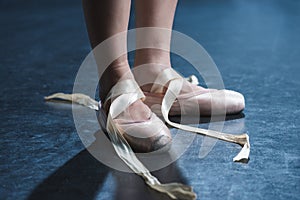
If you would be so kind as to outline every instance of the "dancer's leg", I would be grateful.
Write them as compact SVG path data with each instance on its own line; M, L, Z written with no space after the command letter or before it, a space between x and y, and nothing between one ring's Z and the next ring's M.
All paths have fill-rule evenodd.
M112 87L121 79L133 79L133 76L130 70L127 58L127 36L126 32L128 27L130 8L130 0L83 0L83 5L87 27L91 44L93 48L110 37L111 43L105 45L105 52L99 52L98 48L94 49L95 58L100 72L104 71L103 75L100 78L100 99L103 101ZM161 120L152 114L151 110L139 99L130 105L122 112L118 116L114 116L113 120L108 123L113 123L124 136L135 151L140 152L147 152L159 149L165 146L171 142L171 136L169 130ZM117 55L124 54L109 65L105 72L100 63L103 62L98 58L107 59L107 57L113 59ZM111 36L125 31L125 34L121 34L121 38L120 38L111 40ZM101 111L100 114L100 120L104 117ZM108 111L109 103L104 109ZM141 127L145 127L143 131L141 131ZM141 137L137 137L137 134L141 134Z
M137 31L137 46L143 46L148 45L153 46L158 48L150 48L138 49L135 54L135 59L134 66L139 68L136 68L134 73L136 79L139 83L144 82L153 82L158 74L161 70L171 66L170 59L170 48L171 34L173 23L175 11L176 10L177 0L164 0L166 1L156 0L147 1L141 0L135 0L136 14L136 28L150 27L154 27L145 31ZM142 90L149 90L150 85L144 85ZM145 67L139 67L137 66L146 65Z
M120 1L114 0L83 0L83 5L87 28L92 48L94 48L99 44L108 38L114 35L122 32L127 31L130 11L131 0L124 0ZM103 99L111 88L124 74L128 73L130 69L128 64L127 57L127 53L114 61L106 70L100 80L100 98ZM115 45L111 45L109 51L113 53L122 49L126 49L126 38L124 41L119 43Z
M157 27L153 31L149 30L137 34L137 46L142 46L145 44L164 49L164 50L152 48L137 50L135 58L135 70L134 74L136 79L142 86L143 91L149 92L152 86L152 84L143 85L144 82L153 83L157 77L159 73L165 69L171 67L170 56L169 48L170 50L171 32L175 13L177 2L176 0L154 0L148 1L140 0L136 0L136 24L137 28L146 27ZM216 103L221 110L225 110L229 113L235 113L244 109L244 99L242 95L237 93L227 93L220 96L224 99L220 100L219 95L209 96L211 95L199 95L196 102L202 110L203 114L210 114L211 108L211 102L220 102L222 103ZM214 90L209 90L199 86L193 85L186 81L185 81L182 87L180 95L194 92L198 94L204 94L210 92L217 92ZM169 35L167 31L160 31L160 28L169 29ZM151 104L147 102L147 97L146 102L151 108ZM174 113L180 114L180 112L176 112ZM225 98L227 101L226 105L225 102ZM175 109L171 109L172 112ZM207 110L207 112L203 112L203 111Z
M166 1L156 0L147 1L141 0L135 0L136 12L136 28L147 27L153 27L167 29L171 31L172 29L175 11L176 10L177 0L164 0ZM170 66L170 56L169 51L171 36L170 34L165 34L168 32L160 32L158 29L158 32L153 31L152 34L147 35L148 37L143 36L145 35L137 35L138 41L140 37L141 39L140 41L149 43L157 44L166 50L156 49L142 49L136 51L135 62L135 67L142 64L153 63L158 63ZM160 33L166 33L164 34L158 34Z
M116 0L83 0L83 7L89 36L91 45L94 48L99 44L108 38L112 36L121 32L127 31L130 12L130 0L124 0L120 1ZM122 78L134 78L130 71L130 69L127 58L127 53L117 59L110 65L107 68L100 79L100 99L103 101L111 88ZM132 104L129 108L130 117L134 119L148 119L151 114L151 112L147 106L142 103L143 102L139 100ZM108 55L110 51L112 55L113 54L121 49L126 49L126 37L125 39L117 42L110 46L106 53ZM102 65L97 67L103 67Z

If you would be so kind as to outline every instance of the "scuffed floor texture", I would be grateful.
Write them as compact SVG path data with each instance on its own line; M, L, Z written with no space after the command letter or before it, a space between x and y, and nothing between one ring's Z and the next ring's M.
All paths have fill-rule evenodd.
M252 147L249 164L233 163L231 158L240 150L238 146L220 141L217 142L209 154L203 158L199 158L199 150L204 138L197 135L192 144L180 159L163 169L153 172L162 182L176 181L192 185L199 199L228 199L232 200L253 199L300 199L300 172L299 119L300 83L299 79L300 47L300 2L296 0L251 0L236 0L224 1L210 0L194 1L188 0L179 2L174 29L188 35L204 46L216 63L221 73L226 87L244 93L246 100L245 117L225 121L224 132L235 133L247 132L250 136ZM71 93L77 70L90 49L83 18L80 1L67 0L63 1L53 0L38 1L2 0L0 4L1 30L0 77L1 87L0 106L1 135L0 146L0 199L112 199L117 200L164 199L168 198L147 188L140 177L111 169L94 159L85 149L75 129L70 105L44 102L43 97L55 92ZM185 60L173 56L173 67L186 76L195 73Z

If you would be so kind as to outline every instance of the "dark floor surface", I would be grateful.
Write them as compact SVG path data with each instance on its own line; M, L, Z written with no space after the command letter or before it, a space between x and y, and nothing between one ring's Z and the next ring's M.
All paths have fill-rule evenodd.
M244 93L246 100L245 118L227 121L224 127L226 131L235 133L247 131L250 136L252 144L251 158L248 164L233 163L231 159L240 150L236 145L218 141L210 153L203 160L198 157L203 136L197 136L190 148L176 163L154 173L162 182L179 181L192 185L199 199L232 199L236 200L249 199L300 199L300 150L299 121L300 81L299 77L300 67L300 0L234 0L222 1L214 0L186 1L179 2L174 29L190 36L204 46L216 63L222 75L226 87ZM140 178L133 174L127 174L113 170L98 162L85 149L76 133L70 105L60 106L42 101L44 96L57 91L72 92L73 83L78 68L90 49L83 18L80 1L1 0L0 5L1 29L0 78L1 84L0 109L1 133L0 150L0 199L129 199L133 200L164 199L161 195L148 189ZM184 61L173 57L173 64L176 69L186 75L193 72L181 67Z

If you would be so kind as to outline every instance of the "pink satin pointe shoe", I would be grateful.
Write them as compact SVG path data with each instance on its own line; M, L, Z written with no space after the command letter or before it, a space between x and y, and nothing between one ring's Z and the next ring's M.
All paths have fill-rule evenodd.
M162 115L164 111L161 106L164 101L171 105L170 109L168 113L169 116L186 115L199 115L204 116L217 115L236 114L240 112L244 109L245 105L245 101L243 95L235 91L227 90L206 89L192 84L183 79L176 71L171 68L167 68L160 73L156 79L152 87L150 92L144 92L146 98L144 102L152 111L158 115ZM166 97L166 94L169 90L170 95L177 93L174 101L170 103L169 97ZM189 87L182 88L184 84ZM174 82L173 85L169 83ZM165 91L167 87L167 91Z
M135 153L144 153L156 151L160 152L169 149L172 140L170 132L166 125L145 105L146 109L140 111L142 112L146 112L148 108L149 116L147 119L136 120L136 117L131 117L130 110L130 106L135 103L143 103L138 101L143 100L145 97L138 85L133 79L127 79L117 83L110 91L106 99L103 104L99 103L99 112L98 119L103 130L109 134L115 134L123 136L131 147ZM107 112L105 111L109 108Z

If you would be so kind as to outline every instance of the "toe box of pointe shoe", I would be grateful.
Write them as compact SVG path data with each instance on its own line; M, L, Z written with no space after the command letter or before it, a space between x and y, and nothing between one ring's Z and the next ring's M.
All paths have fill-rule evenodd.
M168 150L169 147L172 141L172 137L171 136L170 131L166 125L153 113L149 120L142 122L119 124L118 125L122 131L124 137L130 145L134 152L139 153L148 153L150 152Z
M236 114L244 110L245 106L245 100L244 96L240 93L235 91L229 90L225 90L225 94L226 110L226 114Z

